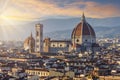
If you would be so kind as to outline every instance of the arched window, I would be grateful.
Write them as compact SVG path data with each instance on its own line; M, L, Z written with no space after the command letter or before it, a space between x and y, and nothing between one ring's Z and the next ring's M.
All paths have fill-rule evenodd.
M77 39L76 42L79 42L79 39Z
M54 43L53 46L54 47L55 47Z
M60 44L60 47L62 47L62 44Z

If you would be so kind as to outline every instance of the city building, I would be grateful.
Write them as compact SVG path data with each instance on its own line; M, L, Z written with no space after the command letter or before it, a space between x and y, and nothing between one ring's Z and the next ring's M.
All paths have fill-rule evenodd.
M71 45L71 41L69 40L50 40L50 38L45 38L44 41L44 47L43 48L44 52L58 53L59 52L70 52Z
M91 51L95 50L94 51L99 49L99 45L97 44L96 43L96 35L94 29L90 26L92 25L88 24L85 18L84 14L83 12L82 18L80 22L73 30L71 36L71 40L52 40L49 38L45 38L44 40L43 51L46 52L56 53L63 52L69 52L73 51L77 52L86 51L92 50Z
M36 41L35 50L37 52L43 52L43 25L41 24L36 24L35 28L36 26L36 40L35 43Z
M31 53L35 51L35 40L32 35L32 32L31 34L24 42L24 48L25 50L30 52Z
M46 52L46 53L50 52L48 53L55 53L70 52L74 52L72 51L77 52L91 51L95 51L99 49L99 45L97 44L96 43L96 35L94 30L90 24L89 25L85 18L84 13L83 13L80 23L78 23L78 24L73 30L71 36L71 40L53 40L50 38L45 38L43 41L43 25L41 24L36 24L35 29L36 27L36 33L35 48L33 47L34 45L34 40L32 36L26 39L24 45L25 49L28 48L29 50L29 52L33 52L35 50L36 53ZM33 45L32 43L33 41Z
M25 72L29 75L38 75L40 77L45 77L49 76L49 71L44 69L26 69Z
M79 52L80 51L87 51L92 50L93 47L96 47L94 46L96 43L96 36L95 32L90 24L88 23L87 22L85 18L84 14L83 12L82 18L80 22L73 30L71 37L72 45L72 49Z

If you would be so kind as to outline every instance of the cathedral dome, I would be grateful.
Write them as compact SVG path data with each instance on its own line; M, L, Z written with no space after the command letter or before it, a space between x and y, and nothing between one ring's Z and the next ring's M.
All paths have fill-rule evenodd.
M72 33L71 37L78 36L82 36L80 37L85 36L91 36L96 37L95 33L93 29L90 24L89 24L86 22L84 14L83 14L81 22L75 27Z
M32 36L32 33L31 36L27 38L24 42L24 48L25 50L34 49L35 47L35 40Z
M84 14L83 13L82 18L79 24L74 28L72 33L71 36L73 46L77 45L75 44L81 45L85 44L84 45L88 44L86 45L91 45L92 43L96 43L96 36L94 31L90 24L88 24L85 18Z

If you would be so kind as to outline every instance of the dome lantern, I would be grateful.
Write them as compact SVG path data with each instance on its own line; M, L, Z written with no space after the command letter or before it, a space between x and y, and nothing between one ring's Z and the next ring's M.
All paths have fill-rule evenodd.
M81 21L86 21L84 14L84 11L81 17Z

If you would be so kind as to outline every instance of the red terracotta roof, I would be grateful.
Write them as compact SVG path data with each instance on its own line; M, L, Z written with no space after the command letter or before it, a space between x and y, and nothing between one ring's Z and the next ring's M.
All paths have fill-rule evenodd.
M71 37L73 38L77 36L77 37L80 36L89 35L95 37L96 36L94 31L90 24L89 25L85 19L84 13L81 20L81 21L73 30Z
M95 37L95 33L92 27L86 22L80 22L74 29L72 33L72 37L77 36L90 35Z

